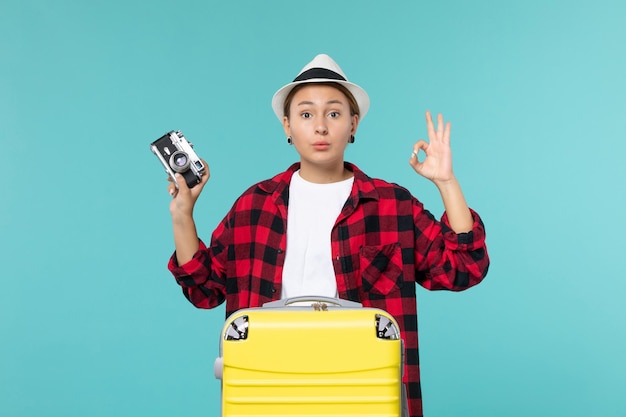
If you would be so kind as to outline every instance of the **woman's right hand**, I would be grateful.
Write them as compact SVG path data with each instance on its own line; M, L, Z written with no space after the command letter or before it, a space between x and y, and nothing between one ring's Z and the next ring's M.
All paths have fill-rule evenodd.
M178 190L172 178L168 178L168 191L172 198L170 205L170 212L173 218L181 216L185 217L192 216L195 204L203 188L210 176L210 172L209 167L205 160L201 160L206 168L205 172L201 179L200 183L191 188L188 187L184 178L181 174L176 173L176 180L178 184Z

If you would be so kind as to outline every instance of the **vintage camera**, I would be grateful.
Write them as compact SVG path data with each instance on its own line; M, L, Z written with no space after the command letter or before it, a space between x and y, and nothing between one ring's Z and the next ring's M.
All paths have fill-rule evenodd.
M184 136L181 131L170 131L155 141L150 146L151 150L159 159L174 182L178 189L178 184L175 177L175 173L180 173L184 178L188 187L192 188L199 183L206 170L205 166L193 149L193 144L188 141Z

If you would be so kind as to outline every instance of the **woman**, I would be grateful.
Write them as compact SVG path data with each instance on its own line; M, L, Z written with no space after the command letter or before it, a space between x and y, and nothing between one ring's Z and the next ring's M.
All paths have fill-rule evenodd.
M439 222L404 188L366 175L354 165L344 161L345 148L355 140L358 124L369 108L369 99L363 88L349 82L339 66L327 55L319 55L302 69L294 81L281 88L274 96L272 106L284 129L287 141L299 153L300 161L275 177L256 184L245 191L213 233L209 248L198 239L193 217L193 207L209 176L207 171L200 184L190 189L180 180L179 190L169 184L176 251L170 260L169 267L187 298L199 308L212 308L226 301L226 316L241 308L256 307L273 300L301 295L319 295L343 298L386 310L398 320L406 350L404 379L411 416L422 416L418 353L415 281L427 289L461 291L479 283L485 277L489 265L483 225L478 215L468 207L453 171L450 147L450 127L439 114L436 127L428 111L426 117L429 142L421 140L414 144L409 163L417 173L431 180L440 192L446 211ZM416 157L421 149L427 155L422 162Z

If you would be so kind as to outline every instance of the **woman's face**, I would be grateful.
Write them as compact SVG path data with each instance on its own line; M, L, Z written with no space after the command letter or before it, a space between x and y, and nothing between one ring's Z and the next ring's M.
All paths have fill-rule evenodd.
M348 99L342 92L332 86L308 84L297 91L293 97L290 107L290 117L283 120L285 134L292 138L293 144L300 156L302 168L333 168L343 164L344 152L351 135L355 134L358 123L358 115L351 115Z

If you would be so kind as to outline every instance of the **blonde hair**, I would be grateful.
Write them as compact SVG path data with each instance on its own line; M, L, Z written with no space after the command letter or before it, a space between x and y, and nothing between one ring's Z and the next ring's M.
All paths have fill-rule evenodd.
M344 86L338 83L332 82L317 82L313 83L303 83L295 86L287 95L284 102L283 109L284 114L288 119L290 116L290 106L294 96L300 89L306 86L311 85L317 85L333 87L343 93L346 97L348 101L350 109L351 116L356 115L360 115L360 110L358 104L355 99L351 92Z

